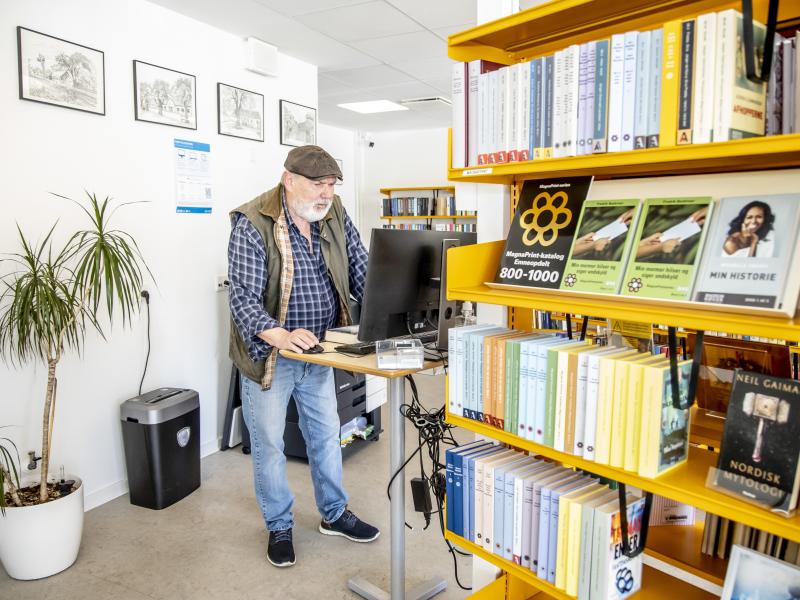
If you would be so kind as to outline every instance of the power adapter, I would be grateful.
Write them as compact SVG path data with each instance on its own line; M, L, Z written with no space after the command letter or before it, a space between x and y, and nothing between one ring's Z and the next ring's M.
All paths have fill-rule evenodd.
M432 512L432 504L427 479L416 477L410 480L411 487L415 510L417 512L429 514Z

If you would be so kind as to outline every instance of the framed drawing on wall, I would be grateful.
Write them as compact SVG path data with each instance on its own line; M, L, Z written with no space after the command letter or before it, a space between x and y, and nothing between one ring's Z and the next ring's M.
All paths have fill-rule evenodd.
M140 61L133 60L134 76L134 103L136 120L156 123L197 130L196 107L196 78L192 75Z
M98 114L105 115L104 52L19 26L18 25L17 34L19 87L19 98Z
M217 83L218 114L218 134L264 142L263 122L264 112L264 95L221 83Z
M291 146L301 146L311 144L316 144L316 109L280 99L279 108L280 116L280 144Z

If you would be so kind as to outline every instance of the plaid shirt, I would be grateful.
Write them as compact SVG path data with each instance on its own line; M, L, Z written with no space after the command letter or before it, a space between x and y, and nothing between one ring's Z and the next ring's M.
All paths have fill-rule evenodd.
M233 319L243 339L247 341L249 355L253 361L265 359L272 347L257 336L259 332L276 327L282 327L290 331L299 328L307 329L321 340L326 330L336 325L338 316L339 302L320 249L319 222L311 224L312 248L291 219L284 200L283 209L288 221L292 248L294 273L286 320L283 324L264 310L264 295L267 283L266 250L263 240L249 220L239 213L231 233L228 250L228 270L230 307ZM345 212L344 219L349 267L349 285L351 295L360 303L363 297L366 273L367 253L349 216Z

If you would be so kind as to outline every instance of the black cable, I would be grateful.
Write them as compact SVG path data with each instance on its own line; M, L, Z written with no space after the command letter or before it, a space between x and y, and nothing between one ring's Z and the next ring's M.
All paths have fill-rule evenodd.
M143 383L147 370L151 348L150 323L149 292L146 290L141 290L141 297L145 299L147 310L147 353L142 376L139 384L138 395L141 396Z

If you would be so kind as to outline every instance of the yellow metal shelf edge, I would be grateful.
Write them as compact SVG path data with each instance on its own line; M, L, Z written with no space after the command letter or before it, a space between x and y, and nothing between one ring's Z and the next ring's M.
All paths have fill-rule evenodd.
M455 186L418 186L416 187L400 187L380 188L380 193L386 195L391 195L392 192L409 191L430 191L441 190L448 191L455 194Z
M688 461L655 479L644 478L635 473L590 461L540 445L490 426L447 412L447 422L514 447L623 483L668 498L694 506L703 510L800 543L800 516L787 518L706 487L705 483L709 468L716 466L717 453L691 447Z
M448 178L452 181L464 181L511 184L516 181L561 176L593 175L597 178L726 172L796 167L800 166L800 133L752 138L714 143L689 145L551 159L518 163L507 163L468 167L464 169L449 169Z
M463 549L503 570L508 577L521 580L532 587L541 591L549 598L556 600L575 600L575 597L569 595L552 584L539 578L529 570L498 556L486 551L481 547L449 531L445 531L445 538ZM664 600L678 598L685 600L711 600L718 597L670 576L648 566L644 566L643 587L641 591L629 598L633 600Z
M578 296L567 291L539 291L535 289L515 291L501 290L488 287L485 282L494 280L505 242L501 241L465 246L448 250L448 268L447 295L448 299L475 301L504 306L564 312L595 317L618 319L669 326L679 326L697 330L718 331L746 335L800 341L800 323L796 319L767 315L737 313L707 307L700 304L661 302L614 295L587 297Z

